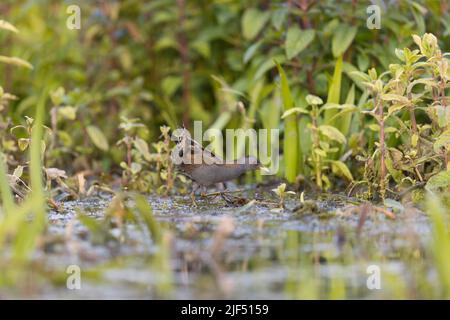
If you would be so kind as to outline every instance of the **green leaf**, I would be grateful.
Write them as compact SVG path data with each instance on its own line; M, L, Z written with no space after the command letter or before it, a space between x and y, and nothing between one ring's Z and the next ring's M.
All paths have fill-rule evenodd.
M389 101L398 101L405 104L408 104L409 102L408 98L401 95L395 94L382 94L381 97L382 100Z
M351 44L357 32L357 27L344 24L340 24L334 34L332 41L332 50L333 56L337 58L343 54L348 48Z
M265 74L268 70L272 69L276 65L274 61L276 61L280 64L284 62L286 58L285 57L284 55L277 55L271 59L268 59L263 62L257 69L254 75L253 80L257 80Z
M311 29L305 30L301 30L296 26L291 26L288 31L285 43L285 48L287 59L291 59L296 56L308 46L313 40L315 36L315 30Z
M339 56L336 62L333 77L329 86L328 91L328 98L327 103L332 103L339 104L340 100L341 84L342 77L343 61L343 57ZM325 122L329 122L332 117L337 113L337 110L331 110L326 111L324 115Z
M284 112L281 118L283 119L293 114L297 114L301 113L308 114L308 111L306 109L299 107L294 107Z
M255 54L262 44L262 43L263 42L259 41L253 44L245 51L243 59L244 64L246 64Z
M23 166L19 165L18 165L15 170L14 169L13 176L14 176L18 178L20 178L22 176L23 172Z
M366 83L370 83L370 78L366 73L353 69L356 68L352 65L347 63L344 63L344 71L353 82L362 90L363 90L367 87L363 84Z
M395 104L391 106L388 109L388 117L393 114L399 111L405 107L407 106L404 104Z
M436 111L437 118L439 127L444 128L450 125L450 108L445 106L439 105L434 106L434 107Z
M28 62L20 58L14 57L0 56L0 62L4 62L4 63L13 65L23 67L30 69L33 69L33 66Z
M433 146L434 151L437 153L439 153L441 148L450 145L450 130L447 130L440 135L434 143Z
M76 113L77 109L75 107L69 106L62 106L64 107L59 107L57 110L59 115L60 115L65 119L71 120L75 120L76 118Z
M342 144L346 143L346 139L344 135L336 128L332 126L328 125L322 125L320 126L319 127L319 131L324 135L330 139L338 142Z
M91 125L86 128L88 134L90 138L94 144L96 146L100 149L104 151L106 151L109 149L109 145L107 140L105 136L99 128L95 126Z
M450 171L443 171L431 177L428 181L425 187L429 190L434 191L440 188L445 188L449 186L450 186Z
M19 138L18 141L18 145L20 150L23 151L29 146L30 139L24 138Z
M243 35L246 39L250 40L257 36L258 34L270 18L270 11L263 12L255 8L248 8L243 15L241 23Z
M319 97L314 95L308 94L305 99L306 99L306 102L310 105L321 105L323 104L323 100Z
M288 116L284 119L285 125L285 137L283 141L284 145L284 152L285 174L286 179L290 182L294 182L297 176L298 170L298 164L300 156L298 133L298 126L296 116L293 114ZM279 63L275 61L280 75L281 89L281 94L284 110L287 111L295 106L291 93L286 75L283 69Z
M136 137L134 141L134 144L136 148L139 152L147 161L151 161L152 159L152 157L149 151L149 149L148 145L146 141L138 137Z
M282 8L277 10L272 13L272 24L276 30L280 31L282 27L284 22L285 22L288 11L287 8Z
M331 161L331 164L332 172L337 175L345 178L349 180L349 181L353 181L353 177L350 171L346 165L346 164L341 161L335 160L337 161Z

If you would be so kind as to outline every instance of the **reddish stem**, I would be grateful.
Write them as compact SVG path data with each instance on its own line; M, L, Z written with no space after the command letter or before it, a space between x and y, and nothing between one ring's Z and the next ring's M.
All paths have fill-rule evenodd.
M383 199L384 199L385 191L385 179L386 175L385 154L385 137L384 118L383 105L378 99L378 97L376 97L374 102L378 105L380 132L380 192Z

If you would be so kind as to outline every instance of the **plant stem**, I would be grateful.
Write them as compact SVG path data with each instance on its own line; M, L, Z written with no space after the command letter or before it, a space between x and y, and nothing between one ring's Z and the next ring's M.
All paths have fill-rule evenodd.
M385 185L386 168L385 161L385 137L384 118L383 105L380 101L377 94L375 98L375 103L377 106L378 113L379 117L380 133L380 138L379 136L380 142L380 192L382 199L384 199L386 186Z
M312 115L312 120L313 140L314 148L312 151L313 160L315 168L316 178L316 183L319 189L322 190L323 184L322 186L321 161L320 157L315 151L315 150L320 148L320 137L319 137L317 121L318 109L316 105L313 106Z
M410 116L412 132L413 134L417 134L417 122L415 116L414 110L414 106L411 104L409 104L408 107ZM410 91L408 94L408 99L411 103L412 97L412 95Z
M441 76L440 84L439 88L440 92L441 104L445 111L447 107L446 102L445 88L446 86L445 78ZM448 161L449 163L448 155L448 151L447 147L444 147L444 149L443 153L444 153L443 157L444 163L446 170L448 170ZM443 64L443 61L442 52L440 56L442 62ZM448 128L448 124L445 129L446 131Z

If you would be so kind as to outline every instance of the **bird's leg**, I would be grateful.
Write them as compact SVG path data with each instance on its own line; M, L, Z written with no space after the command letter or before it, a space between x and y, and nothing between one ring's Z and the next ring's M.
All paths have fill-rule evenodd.
M202 185L201 188L201 194L200 194L203 198L207 196L207 190L206 186Z
M224 201L229 204L232 203L233 203L233 199L226 194L226 184L224 182L220 182L222 183L217 184L221 196Z
M195 193L200 186L200 185L195 182L193 182L192 187L192 192L190 193L190 197L192 201L192 205L195 207L197 207L197 204L195 200Z

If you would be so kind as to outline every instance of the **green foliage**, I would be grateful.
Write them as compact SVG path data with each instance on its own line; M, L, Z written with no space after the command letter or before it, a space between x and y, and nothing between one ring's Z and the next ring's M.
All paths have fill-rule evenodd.
M101 7L88 3L82 3L82 27L79 31L64 28L67 16L64 5L45 0L21 6L15 1L5 14L14 24L1 20L0 29L16 37L10 53L3 51L7 63L29 66L19 59L29 60L35 66L32 73L25 68L18 69L9 76L8 88L13 87L19 99L4 93L0 105L0 122L19 124L38 100L40 84L46 84L55 94L50 120L52 135L47 144L46 167L62 167L71 164L70 174L92 169L96 173L118 170L140 172L139 165L125 167L122 162L127 156L128 148L113 148L121 133L120 124L122 118L137 119L149 129L140 131L136 136L150 144L158 140L160 126L167 125L173 129L184 125L189 128L192 120L203 120L207 128L279 128L283 131L284 166L280 174L293 183L299 175L311 178L306 161L312 145L311 139L305 136L309 131L311 117L299 116L296 125L291 115L279 120L280 109L286 108L286 87L288 83L293 108L306 108L305 98L308 93L319 96L330 104L358 104L360 110L365 109L367 93L358 72L363 74L372 66L385 71L395 58L395 48L411 45L414 41L409 35L427 30L437 30L444 48L448 45L448 13L426 1L410 2L398 1L387 10L382 9L382 29L373 31L366 27L366 3L346 2L336 6L334 1L307 1L303 3L280 1L263 2L181 1L156 0L149 3L137 3L131 0L108 3ZM356 175L363 176L360 164L348 162L365 148L374 146L373 132L360 132L375 125L351 109L330 108L325 113L325 124L337 128L348 140L337 146L339 150L329 154L329 160L338 161L342 157ZM10 153L17 147L25 147L27 137L20 136L18 141L6 134L2 139L3 148ZM281 82L274 61L278 62L285 75ZM446 114L445 108L435 105L438 115ZM281 99L275 84L280 82L282 89ZM424 84L415 83L413 91ZM36 45L37 38L46 45ZM8 153L7 160L11 166L12 160ZM26 55L21 48L27 48Z
M299 154L299 149L298 134L297 121L295 115L284 114L285 127L284 146L285 177L290 182L294 182L298 174ZM294 106L293 100L286 75L280 64L277 65L280 75L281 81L280 85L281 89L281 95L283 102L283 106L284 110L289 112Z
M431 34L425 34L421 37L413 35L414 41L419 48L411 51L408 47L402 50L397 49L396 54L401 63L397 64L391 64L388 71L378 76L374 68L366 75L360 75L373 98L370 103L375 109L365 112L376 119L378 126L374 128L379 134L378 145L371 158L376 159L377 178L370 182L378 189L383 199L392 177L395 181L398 189L428 182L428 188L433 189L440 187L446 187L445 182L446 173L440 172L448 167L449 144L448 129L450 122L443 112L448 109L448 98L445 91L450 85L450 73L448 65L447 53L442 52L437 42L437 38ZM387 145L390 140L395 142Z
M431 193L426 204L434 227L433 258L442 287L440 296L448 297L449 243L445 201L449 188L450 109L449 104L450 70L449 66L450 18L447 7L436 1L395 1L382 10L382 29L372 31L366 27L367 3L359 1L286 1L175 1L170 0L134 1L82 2L82 29L66 29L66 2L48 0L34 1L2 1L2 14L8 21L0 19L0 71L2 75L0 93L0 261L12 262L14 266L26 264L45 233L48 207L59 211L62 205L54 200L89 196L95 189L112 193L121 189L170 195L183 190L187 181L176 173L170 160L170 130L184 126L190 129L193 120L203 120L205 128L251 128L280 129L282 133L282 168L278 174L292 185L282 183L274 190L280 207L284 207L289 188L297 187L341 191L350 183L358 196L370 199L382 199L386 206L403 207L397 200L412 188L423 193L423 186ZM104 218L99 220L80 214L79 219L89 231L95 243L119 242L126 237L124 225L133 222L158 248L150 264L162 275L160 291L169 292L172 277L170 263L170 235L156 219L146 199L141 196L117 193ZM300 280L290 271L285 290L297 298L315 298L321 296L311 257L299 249L299 232L289 232L286 237L286 248L290 253L285 262L293 270L301 268L306 276ZM344 282L337 278L331 282L326 298L342 298L350 295ZM110 223L117 223L121 226L120 238L111 234ZM238 157L248 150L240 144L233 153ZM213 144L219 155L221 146ZM397 295L405 297L400 288Z

